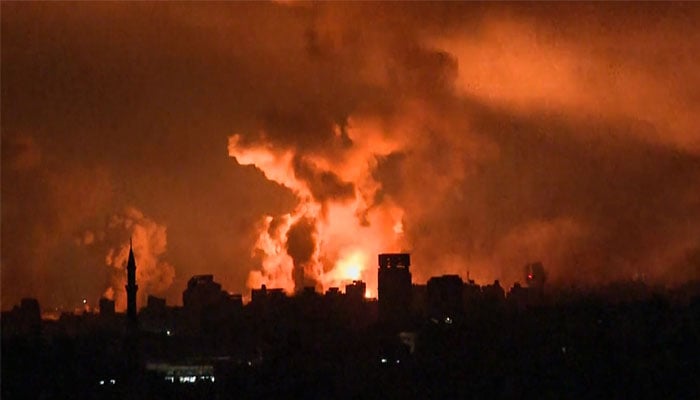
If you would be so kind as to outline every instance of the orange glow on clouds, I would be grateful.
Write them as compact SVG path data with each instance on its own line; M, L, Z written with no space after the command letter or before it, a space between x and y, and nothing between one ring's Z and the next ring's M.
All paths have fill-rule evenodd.
M141 211L134 208L127 208L123 213L112 216L107 230L120 233L121 241L110 248L105 258L105 263L112 268L111 283L102 296L115 301L116 310L126 310L126 266L130 249L129 236L131 237L136 264L136 278L139 289L137 293L139 306L145 305L147 295L160 292L168 288L174 279L175 273L174 267L162 258L167 248L166 227L157 223L144 215Z
M272 146L264 141L253 144L244 144L240 135L231 136L229 143L229 155L242 165L252 165L261 171L268 180L281 184L292 191L297 197L299 202L295 210L285 215L277 216L265 216L259 224L258 237L251 255L261 257L260 268L251 272L247 283L249 287L256 288L264 284L270 287L282 287L289 293L295 290L295 270L304 277L303 284L324 291L331 287L341 287L355 280L363 280L371 287L376 287L376 278L374 256L383 251L400 251L403 234L403 211L390 200L374 206L371 202L380 186L372 177L371 172L376 163L376 156L391 152L395 145L374 132L364 132L360 135L350 130L350 134L355 141L351 151L346 152L339 158L317 153L309 154L295 154L290 150ZM333 173L344 182L350 182L355 186L351 198L329 198L321 200L315 198L308 180L304 180L295 173L294 164L295 157L312 166L320 173ZM307 238L312 242L311 256L307 259L295 262L290 250L290 236L294 225L311 221L313 233Z

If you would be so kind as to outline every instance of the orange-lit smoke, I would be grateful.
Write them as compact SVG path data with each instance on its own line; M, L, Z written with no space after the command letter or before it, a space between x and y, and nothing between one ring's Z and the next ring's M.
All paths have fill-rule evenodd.
M549 285L592 284L643 276L655 283L677 283L700 278L700 69L696 60L700 50L700 7L693 3L573 4L426 2L403 4L390 2L246 3L223 2L200 7L185 3L63 3L2 3L3 112L2 147L2 306L8 308L27 296L36 296L43 306L62 306L97 297L109 286L120 304L129 234L134 233L140 296L153 293L178 303L187 276L214 272L227 290L239 291L265 283L292 291L296 283L324 288L357 277L367 281L369 291L376 295L375 256L380 251L411 250L414 283L444 273L468 275L482 285L498 278L505 287L522 278L523 264L542 260ZM94 225L131 202L159 212L157 224L143 216L120 217L141 222L100 230ZM169 229L169 258L184 280L157 294L172 278L172 267L163 263L166 221ZM233 134L228 151L243 167L234 168L219 156L222 134ZM59 65L60 72L47 74L41 65ZM132 232L138 224L158 234ZM80 246L69 246L78 235Z
M116 234L120 238L118 244L111 247L105 258L105 262L108 266L113 268L109 287L104 291L104 296L115 301L115 309L120 310L126 309L126 266L130 247L129 236L131 237L136 264L136 278L139 289L137 293L139 306L145 304L144 300L148 294L154 294L164 291L171 285L175 275L173 266L163 259L167 246L167 240L166 227L155 222L135 208L127 208L122 214L112 215L108 225L108 232Z
M376 288L375 257L381 251L400 251L403 245L403 210L388 199L377 205L374 200L380 187L372 175L377 158L395 150L397 144L377 133L377 127L359 126L348 130L346 139L353 142L341 152L296 152L292 149L275 147L265 141L264 134L258 141L246 142L241 134L232 136L229 141L229 155L242 165L251 165L260 170L266 178L291 190L298 199L298 204L292 212L278 216L265 215L259 225L259 235L252 255L261 259L260 269L250 272L247 285L255 289L263 284L271 287L282 287L289 293L308 285L324 291L330 287L340 287L354 280L365 280L370 288ZM338 126L338 139L342 135Z

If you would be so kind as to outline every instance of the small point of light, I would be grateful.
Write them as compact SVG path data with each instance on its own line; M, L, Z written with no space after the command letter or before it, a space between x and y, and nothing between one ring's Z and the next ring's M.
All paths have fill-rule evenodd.
M453 320L449 317L446 317L444 321L447 324L452 324Z
M87 299L83 299L82 302L83 304L87 304Z
M396 361L396 364L399 364L400 362L400 361L398 358Z
M114 379L110 379L110 384L112 384L112 385L116 384L116 380Z
M171 336L171 334L172 334L170 330L166 330L166 334L167 336Z
M388 360L385 358L381 358L381 363L387 363Z
M252 366L252 362L250 361L248 361L247 364L248 366Z
M100 385L104 385L105 383L105 381L104 380L100 380L99 383Z

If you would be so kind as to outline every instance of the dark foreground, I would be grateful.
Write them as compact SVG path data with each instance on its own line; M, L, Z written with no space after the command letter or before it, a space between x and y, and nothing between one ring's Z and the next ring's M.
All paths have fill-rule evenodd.
M132 335L112 329L85 321L71 332L44 323L34 331L4 333L2 344L2 399L80 399L135 398L154 399L193 398L210 399L255 398L625 398L700 399L700 302L697 297L684 304L675 304L659 296L641 300L614 304L590 299L523 307L507 303L485 303L446 319L430 317L416 318L407 331L373 322L361 323L363 315L372 316L371 304L357 313L325 309L321 300L314 304L290 301L273 312L250 309L234 319L205 323L198 334L164 334L140 330Z

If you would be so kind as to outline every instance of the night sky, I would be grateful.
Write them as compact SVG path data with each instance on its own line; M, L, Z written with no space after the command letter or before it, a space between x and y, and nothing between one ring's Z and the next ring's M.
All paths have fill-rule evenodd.
M23 297L37 297L44 308L74 309L84 297L92 305L105 294L124 309L124 267L131 235L137 260L140 305L150 293L178 305L187 280L194 274L212 273L227 291L245 293L263 283L292 291L301 285L325 289L359 278L367 281L371 296L376 296L376 253L383 251L411 251L415 283L434 275L454 272L483 284L499 278L506 287L521 279L525 263L542 261L552 285L594 284L623 279L643 279L652 284L674 285L700 276L700 4L652 4L292 3L2 3L2 260L2 309L9 309Z

